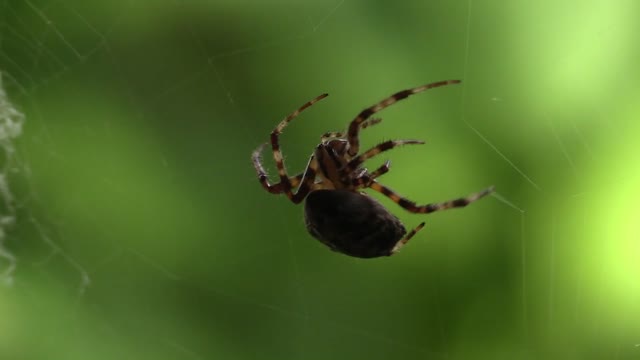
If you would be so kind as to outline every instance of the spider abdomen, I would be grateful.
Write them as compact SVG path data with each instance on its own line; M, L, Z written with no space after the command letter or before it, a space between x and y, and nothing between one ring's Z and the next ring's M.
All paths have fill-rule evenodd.
M334 250L355 257L368 258L392 255L393 249L406 232L405 228L398 218L387 211L379 202L363 193L347 190L317 190L311 192L307 197L305 203L305 223L310 234Z

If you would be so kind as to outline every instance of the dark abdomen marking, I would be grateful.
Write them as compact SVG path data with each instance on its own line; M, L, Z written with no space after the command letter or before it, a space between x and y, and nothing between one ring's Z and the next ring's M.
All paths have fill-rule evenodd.
M366 195L357 192L346 190L318 190L310 193L305 200L305 223L310 234L334 250L354 257L368 258L391 255L391 251L399 240L405 235L406 231L399 219L390 213L376 200Z

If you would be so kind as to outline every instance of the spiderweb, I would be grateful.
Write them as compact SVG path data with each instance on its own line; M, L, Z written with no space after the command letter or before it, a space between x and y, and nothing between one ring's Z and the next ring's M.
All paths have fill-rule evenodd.
M15 149L12 141L22 133L22 125L24 121L24 115L15 108L8 99L6 94L2 86L2 79L0 76L0 143L5 157L2 174L0 176L0 192L3 202L2 215L0 215L0 258L4 259L7 263L6 268L2 271L1 276L5 283L11 284L13 272L16 266L16 259L6 248L5 244L8 228L15 223L16 211L12 194L7 176L14 168L14 155Z
M4 285L0 297L0 358L66 359L71 358L409 358L537 358L540 352L564 359L638 358L640 341L639 230L630 214L639 172L634 162L639 75L633 60L640 52L631 35L638 29L630 17L638 7L631 1L596 1L588 8L573 2L524 4L467 0L432 5L418 1L384 7L356 1L287 3L166 1L145 3L126 1L87 4L73 1L0 0L0 276ZM284 114L324 91L332 95L294 121L281 138L290 173L301 170L321 133L342 129L356 112L391 93L420 83L462 77L464 86L442 88L405 100L380 114L385 121L362 134L365 148L390 137L427 139L426 147L394 150L388 157L394 162L383 182L416 202L447 200L494 184L498 192L467 209L431 215L424 230L396 257L366 262L331 253L306 235L300 208L260 190L247 157ZM423 221L379 199L410 228ZM44 334L38 346L28 346L34 327Z

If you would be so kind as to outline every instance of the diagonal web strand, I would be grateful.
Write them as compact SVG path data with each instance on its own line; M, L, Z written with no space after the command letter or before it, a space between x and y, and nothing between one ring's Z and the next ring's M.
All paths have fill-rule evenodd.
M539 185L530 178L521 170L505 155L493 144L475 128L465 120L465 124L474 132L488 145L499 155L513 168L537 190L542 191Z

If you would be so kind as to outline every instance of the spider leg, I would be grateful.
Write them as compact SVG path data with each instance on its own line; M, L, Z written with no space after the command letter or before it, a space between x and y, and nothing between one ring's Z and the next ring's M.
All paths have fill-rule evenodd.
M281 181L281 182L274 184L269 184L268 177L260 161L260 153L262 149L266 144L263 144L255 150L252 157L254 165L258 174L258 177L261 184L268 192L275 194L285 193L290 200L296 204L300 203L310 191L315 189L315 181L318 165L314 155L312 154L307 165L305 172L289 178L287 183ZM298 186L299 185L298 189L295 194L292 192L292 188Z
M300 184L303 177L304 173L301 173L289 178L290 181L293 188L296 188Z
M379 144L363 153L353 158L342 170L345 174L349 174L356 169L363 163L367 160L381 153L392 149L398 146L410 144L424 144L424 142L419 140L390 140Z
M388 172L390 168L390 162L388 159L386 162L368 176L372 180Z
M296 175L289 177L289 181L290 181L292 189L298 187L300 184L303 177L304 173L300 173ZM282 188L282 183L278 183L270 186L274 187L276 187L280 189ZM284 191L280 190L277 192L278 194L283 192ZM268 191L272 192L269 190L268 190Z
M380 111L393 104L414 94L433 88L447 85L460 83L460 80L445 80L428 84L410 89L400 91L366 109L362 110L350 124L348 130L348 140L350 147L347 153L351 156L355 156L359 150L359 131L361 127L360 125L364 122L373 114Z
M283 192L282 187L282 183L270 184L267 174L262 165L261 158L261 154L262 150L266 144L262 144L253 152L252 157L252 161L257 173L259 181L265 190L271 193L275 194L279 194ZM289 178L290 183L293 188L297 187L300 183L303 177L304 173L301 173L297 175Z
M287 196L294 204L298 204L304 200L308 193L314 189L315 182L317 171L319 166L314 154L311 155L311 156L302 177L300 181L300 185L295 193L292 192L291 187L283 186L283 191Z
M291 192L292 184L287 174L284 161L279 144L279 136L287 125L291 121L307 108L319 101L328 96L328 94L322 94L306 103L282 120L271 133L271 142L274 160L275 160L280 178L281 187L283 192L287 193L288 197Z
M355 178L352 182L352 185L356 188L366 187L376 178L388 172L390 167L390 162L388 159L386 162L373 172L369 174Z
M341 132L327 132L321 137L321 141L324 142L332 138L344 138L345 133ZM365 121L361 124L361 128L364 129L370 126L372 126L381 122L383 120L380 118L372 118Z
M383 194L408 211L414 213L427 213L460 207L464 207L472 203L493 192L494 188L493 186L479 192L471 194L466 197L461 198L439 203L435 203L423 205L417 205L413 202L407 199L402 197L389 188L379 183L374 180L369 186L372 189Z
M391 251L391 255L395 254L396 253L419 231L424 227L425 223L426 222L421 222L417 227L412 230L402 239L397 242Z

